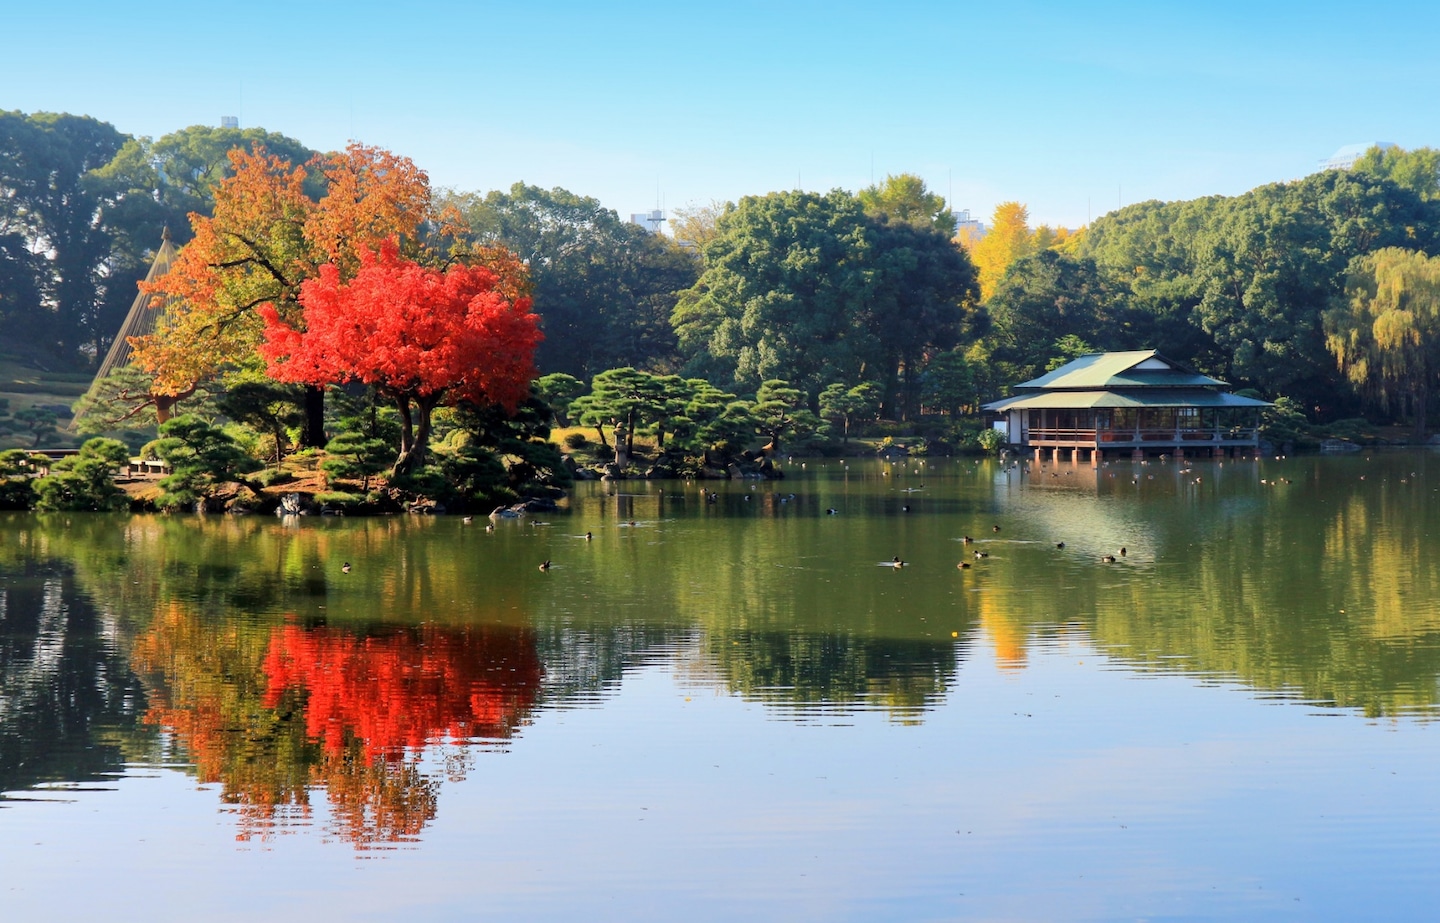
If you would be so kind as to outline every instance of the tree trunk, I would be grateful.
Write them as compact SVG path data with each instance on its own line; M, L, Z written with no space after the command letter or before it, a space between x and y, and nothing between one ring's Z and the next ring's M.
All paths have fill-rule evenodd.
M1416 444L1424 444L1426 440L1428 400L1428 388L1423 382L1414 389L1413 396L1414 428L1412 439Z
M901 411L901 418L905 423L909 421L915 409L915 395L914 364L908 357L903 360L903 370L901 376L901 395L900 399Z
M409 473L424 464L431 430L432 410L438 402L439 395L426 398L420 398L415 401L416 421L408 446L397 459L390 475L396 477ZM411 427L409 401L405 399L402 417L403 425L402 432L408 433Z
M881 384L882 392L880 415L881 419L900 420L899 395L898 369L895 363L887 362L884 379Z
M302 432L300 442L302 448L323 448L327 441L325 437L324 424L325 393L323 388L307 385L304 389L304 404L305 422Z
M410 401L407 396L396 397L396 403L401 421L401 455L407 454L411 451L414 441L414 427Z

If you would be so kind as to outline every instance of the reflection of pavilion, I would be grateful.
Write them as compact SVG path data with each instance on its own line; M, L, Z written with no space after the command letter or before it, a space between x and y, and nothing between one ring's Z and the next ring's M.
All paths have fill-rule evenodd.
M1268 403L1228 393L1226 383L1200 374L1151 350L1084 355L1041 377L1016 385L1014 396L984 405L1006 417L1008 439L1012 445L1033 450L1038 461L1047 448L1053 461L1067 448L1075 461L1087 449L1093 467L1109 452L1139 458L1149 454L1225 456L1258 448L1258 413Z

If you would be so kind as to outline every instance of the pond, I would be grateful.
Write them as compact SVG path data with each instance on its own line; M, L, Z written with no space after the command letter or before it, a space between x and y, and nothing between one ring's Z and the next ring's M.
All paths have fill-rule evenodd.
M0 519L0 863L5 919L437 919L816 920L1419 919L1440 903L1440 671L1440 455L1392 452L1341 457L1030 466L995 460L790 461L783 481L579 484L568 512L511 520L405 517L377 519L15 515Z

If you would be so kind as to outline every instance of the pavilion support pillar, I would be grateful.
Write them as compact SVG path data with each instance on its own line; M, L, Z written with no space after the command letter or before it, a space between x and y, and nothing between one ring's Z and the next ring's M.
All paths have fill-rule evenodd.
M1034 459L1035 463L1039 464L1043 463L1042 454L1043 449L1037 446L1034 450Z
M1144 452L1142 448L1137 447L1132 450L1132 460L1144 460Z
M1183 460L1184 456L1184 449L1183 445L1177 445L1175 451L1175 458L1178 460Z
M1098 469L1100 462L1102 450L1097 447L1090 450L1090 465L1092 469Z
M1058 465L1060 457L1060 451L1059 447L1053 447L1051 451L1051 465Z

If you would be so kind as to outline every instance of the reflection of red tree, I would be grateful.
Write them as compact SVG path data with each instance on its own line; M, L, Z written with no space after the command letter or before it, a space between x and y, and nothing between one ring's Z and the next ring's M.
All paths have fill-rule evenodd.
M367 761L397 761L437 738L509 737L533 705L543 671L530 635L511 629L420 630L366 638L327 628L311 629L290 625L275 629L263 665L268 684L262 704L274 709L291 690L304 693L307 734L320 742L329 758L341 755L350 740L358 742Z
M170 731L204 783L222 783L221 799L239 814L239 840L266 839L288 827L310 822L310 788L324 786L337 835L361 848L414 839L437 810L438 782L421 771L418 749L439 738L510 737L534 705L543 672L531 633L520 628L459 629L403 629L368 639L325 627L229 625L218 630L186 607L174 606L159 612L150 630L136 642L135 665L147 678L151 702L145 720Z

